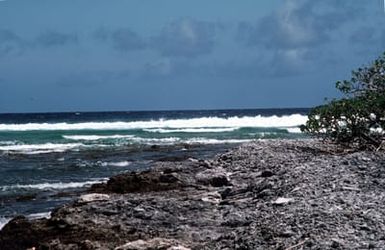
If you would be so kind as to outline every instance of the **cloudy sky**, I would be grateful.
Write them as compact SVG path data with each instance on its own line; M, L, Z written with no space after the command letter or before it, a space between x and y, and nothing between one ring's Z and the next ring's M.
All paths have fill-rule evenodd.
M292 107L307 107L322 104L325 97L337 96L334 86L335 81L349 78L351 70L371 61L385 51L385 17L383 0L241 0L116 0L112 1L100 0L1 0L0 5L0 113L9 112L95 111L130 110L201 109Z

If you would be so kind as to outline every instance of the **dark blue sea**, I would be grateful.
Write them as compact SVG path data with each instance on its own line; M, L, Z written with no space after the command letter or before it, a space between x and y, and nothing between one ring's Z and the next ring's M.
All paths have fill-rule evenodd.
M91 112L24 114L0 114L0 227L11 218L20 214L31 217L48 216L50 211L62 203L69 202L80 192L93 184L106 181L108 177L124 172L149 168L154 161L170 158L209 158L241 143L262 139L291 138L303 137L298 127L305 122L308 109L259 109L253 110L172 111L120 112Z

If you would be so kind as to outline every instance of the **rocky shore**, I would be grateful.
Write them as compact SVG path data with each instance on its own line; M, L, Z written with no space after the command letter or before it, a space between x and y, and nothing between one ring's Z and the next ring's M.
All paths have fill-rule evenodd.
M151 170L114 176L105 184L94 185L89 191L74 202L52 211L51 218L31 221L22 216L14 218L0 232L0 249L167 249L171 250L206 249L385 249L385 152L343 152L334 147L315 140L269 140L246 144L210 160L191 159L176 161L157 161Z

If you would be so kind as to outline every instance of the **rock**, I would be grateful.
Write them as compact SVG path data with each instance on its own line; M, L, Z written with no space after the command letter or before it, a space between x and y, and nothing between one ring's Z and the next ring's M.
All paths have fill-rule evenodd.
M95 242L88 240L84 240L86 241L81 242L81 249L84 250L92 250L101 249L99 250L103 249L100 244L99 242ZM106 249L105 247L104 249Z
M203 197L201 199L202 201L211 203L215 204L219 204L221 201L221 194L219 192L215 191L216 192L205 193Z
M269 170L264 170L266 171L262 171L260 175L260 177L267 178L272 176L275 174L273 172Z
M223 168L218 168L216 169L207 169L203 171L198 173L195 177L197 180L197 182L206 185L210 185L214 187L230 186L231 184L229 179L226 173Z
M275 201L271 202L275 205L284 205L294 201L294 199L290 198L286 198L280 197L281 198L277 198Z
M198 161L200 166L206 168L210 168L210 162L209 162L206 160L200 160Z
M91 187L91 190L101 192L125 193L140 192L163 191L167 190L178 189L184 186L186 186L177 178L175 173L164 173L160 171L152 171L136 172L127 173L111 177L106 184L98 184Z
M188 158L188 160L194 163L198 163L200 161L197 159L193 158L189 157L191 158Z
M157 161L164 162L179 162L184 161L190 158L188 155L176 155L172 156L168 156L162 157L157 159Z
M91 194L87 194L80 196L80 198L78 200L79 203L86 203L96 201L106 201L110 199L110 196L106 194L92 193Z
M178 241L174 240L167 239L161 238L152 238L154 239L146 240L138 240L130 242L116 248L114 249L117 250L190 250L190 248L188 248L180 244Z
M331 248L338 249L343 249L345 248L343 243L340 239L332 238L331 241L332 241L331 246Z
M228 214L230 215L226 216L226 220L221 224L225 226L234 228L239 227L249 226L252 222L245 216L241 214Z
M32 225L25 216L17 216L9 222L2 228L0 238L0 249L25 249L35 247L38 236L33 232Z
M227 176L221 175L223 176L213 176L209 181L210 185L214 187L218 187L227 186L231 185L231 184Z
M24 217L17 217L6 225L0 232L0 249L25 249L34 247L38 249L170 249L291 249L355 249L380 248L385 245L384 229L385 225L385 155L381 152L346 152L336 151L334 146L321 141L307 140L265 140L243 145L226 153L224 157L220 155L204 164L204 160L189 160L174 162L154 162L150 171L126 173L111 178L108 183L93 186L88 194L80 197L83 202L74 202L55 209L49 219L30 220ZM358 167L365 164L365 169Z
M29 194L25 195L21 195L16 198L16 201L22 202L24 201L28 201L32 200L36 198L36 194Z

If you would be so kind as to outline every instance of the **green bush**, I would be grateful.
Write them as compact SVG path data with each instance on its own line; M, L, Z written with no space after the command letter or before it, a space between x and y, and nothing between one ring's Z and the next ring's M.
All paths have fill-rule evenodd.
M311 110L309 114L307 123L301 127L302 131L318 137L332 140L342 145L357 147L361 149L379 149L384 146L385 134L385 53L369 65L352 72L352 77L350 80L340 81L336 83L336 88L344 94L342 99L334 99L325 105L319 106Z

